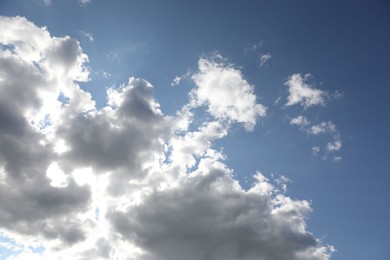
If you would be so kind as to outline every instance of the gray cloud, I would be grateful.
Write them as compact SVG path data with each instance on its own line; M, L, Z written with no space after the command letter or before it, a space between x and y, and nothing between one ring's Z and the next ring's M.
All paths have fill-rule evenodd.
M31 37L36 36L36 41L46 41L46 32L34 26L22 18L5 18L1 17L0 22L6 28L10 28L6 39L1 39L5 44L14 45L13 51L5 50L0 50L0 66L2 67L0 89L0 170L1 174L0 185L0 227L23 234L42 236L48 238L57 238L67 244L75 243L85 238L84 232L75 221L74 214L85 211L90 200L90 188L86 186L80 187L72 181L65 187L52 187L49 180L46 176L46 170L56 156L47 136L40 130L41 124L35 120L45 105L45 97L57 91L56 87L52 88L47 79L49 71L45 70L45 64L34 61L34 53L27 57L22 56L24 49L33 48L35 43L31 41L18 41L19 36L14 30L30 32ZM14 27L17 23L21 27ZM40 53L39 48L35 50Z
M297 256L302 255L306 252L318 247L318 243L315 238L302 227L304 220L305 213L309 210L307 202L301 201L290 202L288 198L284 198L276 203L272 188L266 193L256 192L256 187L247 192L241 189L238 184L231 176L229 172L215 167L210 169L208 173L199 173L188 178L184 178L176 188L153 192L145 197L142 204L128 208L125 212L119 211L109 211L108 216L117 232L121 233L123 237L141 246L148 254L144 259L283 259L303 259ZM262 181L256 184L259 188L267 183ZM326 259L324 254L320 257L313 257L309 259Z

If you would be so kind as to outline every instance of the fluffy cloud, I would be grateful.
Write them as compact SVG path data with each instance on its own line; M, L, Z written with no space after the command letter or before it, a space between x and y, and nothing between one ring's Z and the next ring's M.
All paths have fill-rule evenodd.
M266 107L257 103L253 87L245 79L240 71L220 57L200 58L199 71L191 77L197 85L189 96L189 104L173 116L164 115L152 95L153 85L142 79L130 78L126 84L107 89L107 105L97 110L91 95L79 87L78 82L88 80L88 72L84 64L89 60L77 41L68 37L52 37L45 28L39 28L24 18L0 17L0 64L2 68L0 77L0 235L20 245L21 251L15 251L12 259L266 259L297 259L324 260L329 258L333 249L324 245L306 230L305 218L311 210L308 201L291 199L280 191L260 173L255 174L253 188L244 190L224 162L224 154L213 148L213 142L228 135L232 124L243 124L247 130L253 130L257 120L265 115ZM198 125L194 124L195 111L204 108L213 117ZM329 144L329 149L337 149L337 143Z
M326 93L319 89L317 89L306 83L307 80L310 75L306 75L303 77L299 74L294 74L284 83L288 88L289 94L286 105L289 106L296 105L298 104L306 108L317 105L325 105L325 99Z
M229 121L243 123L247 130L252 130L255 124L258 116L265 116L266 112L265 106L257 103L253 87L243 77L242 72L232 65L227 63L221 56L217 54L210 58L201 58L199 61L199 72L192 77L197 86L191 93L192 99L192 107L206 105L209 113L218 119L224 119Z

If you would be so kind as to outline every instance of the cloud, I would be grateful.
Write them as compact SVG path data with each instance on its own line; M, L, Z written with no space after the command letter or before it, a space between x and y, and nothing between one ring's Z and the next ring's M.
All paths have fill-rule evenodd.
M319 124L311 126L312 127L308 128L306 132L309 134L316 135L331 133L335 133L337 130L336 131L336 126L330 121L326 121L328 122L323 122Z
M50 0L42 0L45 5L51 5L52 3L52 1Z
M314 88L310 85L306 83L307 80L310 75L308 74L303 77L299 74L294 74L284 83L288 88L289 94L286 105L289 106L296 105L298 104L306 108L317 105L325 105L325 101L326 93L319 89Z
M174 86L176 86L180 84L180 82L182 79L180 76L176 76L172 81L171 85Z
M80 34L85 37L91 42L95 41L94 40L94 38L92 34L87 32L81 31L80 30Z
M311 125L307 118L303 116L297 116L297 117L290 119L290 125L295 125L299 126L299 129L309 135L319 136L320 135L330 135L333 140L332 142L328 142L324 147L326 152L330 153L339 151L342 147L342 141L339 133L336 126L333 122L329 121L322 122L318 124ZM320 153L320 146L314 146L312 149L312 155L316 156ZM334 161L340 161L339 159Z
M143 199L143 203L129 208L125 211L109 211L108 216L115 230L128 240L141 246L145 251L144 259L284 259L326 259L326 251L319 257L314 257L310 252L319 246L317 240L304 229L304 217L310 209L308 201L294 201L282 195L273 196L274 189L259 172L256 183L249 191L244 191L232 177L228 170L217 165L208 158L204 158L200 164L207 172L200 170L192 174L190 178L183 178L177 187L147 194Z
M79 0L80 5L85 6L91 3L91 0Z
M312 148L312 154L315 156L317 156L321 149L319 146L315 146L313 147Z
M342 146L342 142L340 138L337 136L336 135L334 142L331 142L327 143L327 147L326 145L327 151L332 152L338 151L340 150Z
M248 130L253 130L257 120L265 115L267 108L257 103L253 86L247 82L240 70L219 56L204 57L199 60L199 70L191 77L196 85L189 95L189 103L173 115L164 115L153 95L153 87L147 80L130 77L127 83L107 88L107 105L97 109L90 93L81 89L77 82L89 80L89 72L85 65L89 60L77 41L69 37L52 37L46 28L40 28L22 17L0 17L0 26L4 32L0 36L0 64L2 68L0 80L0 231L2 236L20 246L21 250L12 252L12 259L87 259L253 259L293 259L328 260L334 248L322 244L315 236L306 230L306 218L311 210L309 201L290 199L260 172L253 175L255 180L250 190L244 190L234 176L234 172L224 163L225 155L214 147L214 142L228 135L233 124L241 124ZM204 109L209 115L199 124L196 118L199 109ZM286 180L282 178L276 183L284 187Z
M78 1L80 5L81 6L85 6L91 3L91 0L78 0ZM52 0L42 0L44 4L48 6L52 4Z
M86 186L77 186L73 180L69 180L67 187L53 187L49 178L46 177L46 171L52 162L56 160L54 149L43 129L48 120L55 119L61 106L57 98L61 92L76 92L81 95L86 95L72 81L86 79L88 74L81 64L87 59L76 42L67 37L63 38L51 38L46 29L37 27L24 18L18 17L14 18L0 17L0 24L5 33L0 36L0 42L4 45L12 47L0 51L0 63L2 68L0 94L0 118L1 122L0 133L0 170L1 174L0 189L0 226L10 231L32 236L41 236L46 239L57 239L65 245L73 244L85 238L84 229L77 223L79 219L77 214L87 209L91 198L90 188Z
M172 80L171 85L172 86L178 86L181 82L181 81L190 77L192 75L188 72L184 74L179 76L174 76L176 77Z
M266 107L257 103L253 86L248 83L243 77L241 71L225 61L219 54L209 58L201 58L198 63L199 67L199 72L192 76L193 79L197 86L191 93L192 102L190 106L195 107L206 105L209 113L218 119L223 119L234 122L243 123L247 130L252 130L256 123L257 117L264 117L266 114Z
M251 52L255 52L262 47L264 43L263 41L259 41L259 42L254 43L248 47L244 49L246 50L245 51L246 53Z
M260 55L260 67L264 66L272 57L270 53L265 53L267 54Z
M302 116L297 116L299 117L292 118L290 121L290 125L298 125L296 126L304 127L310 124L310 123L307 119L306 117Z

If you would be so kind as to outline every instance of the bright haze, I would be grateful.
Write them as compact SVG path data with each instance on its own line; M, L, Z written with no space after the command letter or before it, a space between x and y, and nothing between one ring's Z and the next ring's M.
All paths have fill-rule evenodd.
M388 107L390 64L390 5L387 1L334 2L322 0L271 1L93 0L2 0L0 4L0 259L38 259L235 260L343 260L390 259L388 244L390 209L387 205L390 197L389 182L390 111Z

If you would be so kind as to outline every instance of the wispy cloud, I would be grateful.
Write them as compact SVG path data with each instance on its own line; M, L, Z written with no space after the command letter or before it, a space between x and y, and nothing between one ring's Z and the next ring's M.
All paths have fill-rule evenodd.
M247 53L251 53L255 52L261 48L263 46L264 42L263 41L259 41L257 42L256 42L245 48L245 52Z
M270 53L268 53L260 55L260 67L264 66L272 57Z
M81 6L85 6L91 3L91 0L79 0L79 2Z
M80 31L80 34L85 37L91 42L95 41L94 40L94 38L92 34L84 31Z
M185 79L187 79L191 77L191 75L188 71L187 73L179 76L175 76L171 83L171 86L176 86L180 85L181 81Z

